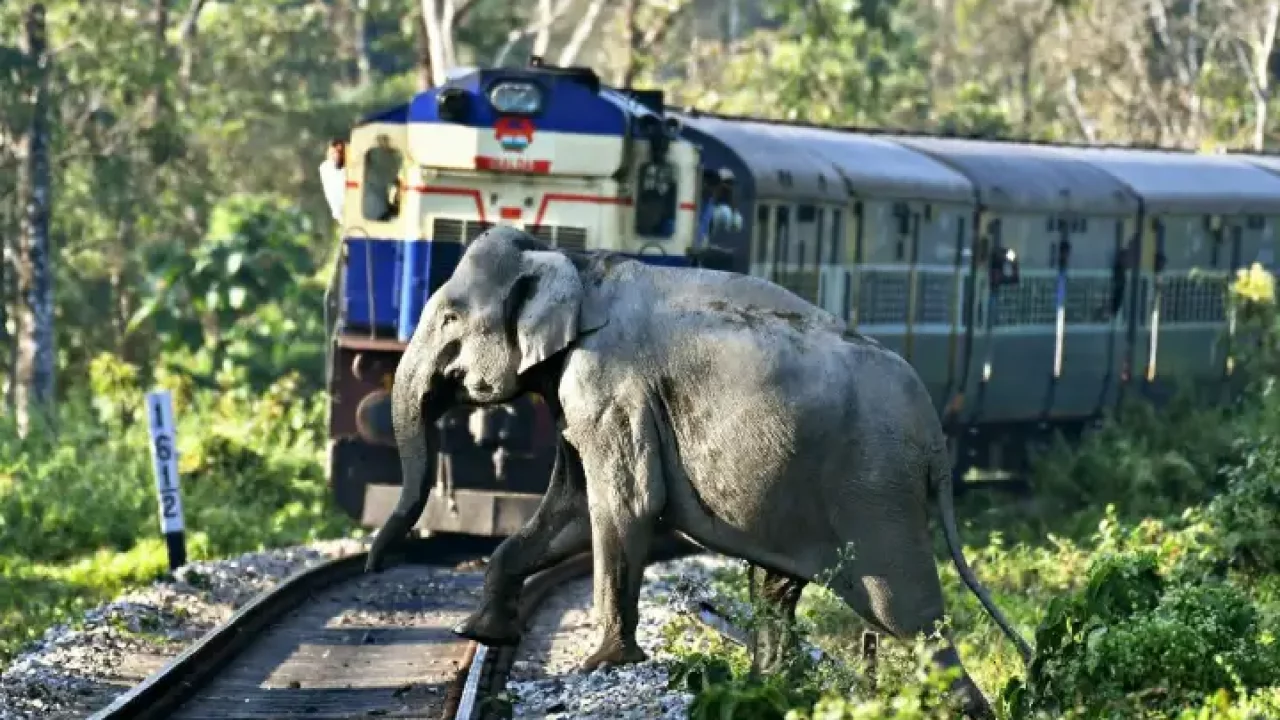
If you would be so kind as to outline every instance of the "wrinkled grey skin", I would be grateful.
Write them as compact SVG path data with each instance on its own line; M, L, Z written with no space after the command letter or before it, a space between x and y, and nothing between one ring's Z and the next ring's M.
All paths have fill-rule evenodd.
M480 641L508 641L517 634L513 600L523 577L552 558L591 547L594 559L594 606L603 632L599 646L581 669L645 659L635 639L642 574L655 531L671 528L709 549L746 560L778 577L812 579L838 566L828 586L878 631L902 639L933 630L944 617L943 597L929 537L928 504L936 498L953 560L966 584L1028 660L1031 651L996 608L962 556L954 519L950 466L943 431L926 389L909 363L876 343L846 330L837 319L784 289L759 278L713 271L653 267L611 255L574 256L547 250L522 231L501 227L473 240L451 279L429 300L395 377L394 419L405 471L402 499L370 552L370 569L378 568L389 543L403 536L422 511L432 467L425 429L454 403L501 403L542 383L563 426L557 469L536 517L501 545L490 562L482 607L455 630ZM956 684L971 717L989 717L992 711L966 673ZM934 658L940 665L964 667L950 641ZM839 552L851 545L854 557L840 564Z

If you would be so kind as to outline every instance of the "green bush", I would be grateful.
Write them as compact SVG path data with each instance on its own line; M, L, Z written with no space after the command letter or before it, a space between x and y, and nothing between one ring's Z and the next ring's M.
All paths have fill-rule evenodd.
M1210 502L1205 513L1207 521L1217 529L1217 549L1226 562L1235 567L1257 573L1263 572L1272 573L1280 572L1280 446L1275 435L1263 436L1252 434L1241 439L1237 446L1243 461L1224 470L1227 483L1225 491Z
M149 581L168 569L160 530L140 372L107 355L93 362L87 392L75 392L59 406L55 430L42 426L21 441L7 418L0 422L0 663L51 623L67 618L133 584ZM324 478L324 396L302 392L297 376L290 373L260 392L239 385L233 375L222 389L196 391L179 376L160 376L173 393L178 430L179 467L190 559L202 559L340 536L352 531L352 523L334 506Z
M1163 515L1206 500L1223 487L1216 469L1233 455L1234 427L1228 420L1230 409L1198 404L1190 394L1180 394L1160 409L1142 400L1128 400L1096 430L1085 434L1077 447L1070 448L1060 439L1033 460L1032 486L1038 501L1055 514L1079 512L1115 503L1127 518Z
M1052 602L1035 636L1036 656L1025 681L1013 680L1003 693L1012 718L1031 718L1036 710L1079 713L1084 717L1152 717L1155 712L1171 713L1193 705L1223 689L1265 687L1280 677L1280 645L1275 644L1275 628L1262 624L1258 607L1241 589L1227 582L1192 576L1176 577L1161 575L1154 552L1099 556L1084 587Z

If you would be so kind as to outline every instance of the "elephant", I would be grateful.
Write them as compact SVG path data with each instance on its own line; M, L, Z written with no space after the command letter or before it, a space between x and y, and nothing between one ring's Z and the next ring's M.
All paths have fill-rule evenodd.
M971 717L991 717L990 706L967 672L942 622L945 602L930 540L929 504L936 500L951 557L966 585L1028 663L1033 651L998 609L964 558L955 522L950 457L943 428L926 387L908 361L797 295L765 279L725 271L654 266L611 252L569 252L550 248L519 229L497 225L471 240L452 276L428 300L395 374L392 416L405 479L399 502L374 540L366 567L376 572L390 544L404 536L422 512L433 473L434 424L451 407L505 402L528 391L545 397L561 428L553 476L535 517L498 547L487 568L481 606L454 631L477 641L502 645L518 638L514 603L524 576L568 554L590 549L593 557L593 601L600 630L599 646L580 665L581 670L645 660L636 638L642 576L655 531L670 530L713 552L745 560L768 573L784 613L797 584L816 581L834 567L825 584L876 631L902 640L942 628L944 643L933 662L960 671L953 687Z

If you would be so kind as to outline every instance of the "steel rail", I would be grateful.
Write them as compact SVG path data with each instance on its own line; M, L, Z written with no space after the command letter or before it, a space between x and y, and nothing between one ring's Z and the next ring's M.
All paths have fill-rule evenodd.
M276 586L257 595L233 614L228 620L211 630L160 669L118 697L109 706L91 715L90 720L149 720L167 717L209 683L238 655L254 642L262 631L307 601L315 593L364 573L367 551L362 551L323 562L295 573ZM402 549L390 554L388 565L401 563L435 565L444 565L482 554L481 547L493 544L477 542L473 539L444 535L407 542Z
M171 661L91 716L91 720L150 720L168 717L203 690L260 637L262 632L308 601L317 593L362 575L368 553L363 551L319 563L292 575L273 588L260 593L219 626L213 628ZM488 701L503 692L520 644L497 648L471 642L466 657L445 694L444 720L486 720L503 714ZM491 551L494 539L445 536L436 536L407 543L404 550L393 553L388 564L447 565ZM570 558L527 579L523 588L518 608L520 626L526 627L545 600L565 583L592 574L593 557L589 551ZM672 535L657 539L648 564L698 553L702 549ZM470 539L476 547L465 546Z
M496 720L507 716L490 701L503 692L520 646L518 642L514 645L495 647L478 644L472 661L460 674L461 690L458 694L460 701L452 715L446 715L447 720ZM526 580L519 607L520 627L527 627L537 610L553 591L568 582L592 574L593 557L589 551L575 556ZM703 549L677 536L665 535L656 539L646 565L667 561L702 552Z

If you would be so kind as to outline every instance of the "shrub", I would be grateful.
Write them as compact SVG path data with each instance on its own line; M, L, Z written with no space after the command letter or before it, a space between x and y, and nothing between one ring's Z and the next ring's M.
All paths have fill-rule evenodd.
M1012 718L1030 718L1042 710L1058 713L1080 713L1086 717L1151 717L1155 712L1172 713L1194 705L1224 689L1265 687L1280 675L1280 647L1275 642L1275 629L1262 622L1257 605L1236 585L1182 572L1162 575L1153 551L1101 555L1092 566L1086 586L1052 602L1035 636L1036 655L1025 680L1011 680L1002 695Z
M1207 521L1217 529L1217 551L1231 566L1252 572L1280 572L1280 446L1274 434L1255 428L1236 443L1241 461L1224 469L1226 489L1208 505L1205 513Z
M0 663L50 623L70 616L132 584L148 581L168 570L159 528L140 371L108 355L93 361L88 393L75 389L59 407L56 429L39 428L19 441L9 418L0 418ZM262 392L242 387L233 378L216 390L196 390L188 383L164 379L173 390L179 445L180 474L190 559L202 559L339 536L352 531L352 524L334 505L324 477L324 397L301 391L297 375L283 375Z

